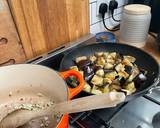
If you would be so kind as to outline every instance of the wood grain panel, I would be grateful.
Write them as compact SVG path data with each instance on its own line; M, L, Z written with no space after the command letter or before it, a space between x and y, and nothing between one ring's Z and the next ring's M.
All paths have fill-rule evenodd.
M0 3L0 50L0 66L5 65L16 63L20 63L25 61L25 55L21 44L20 43L13 20L11 16L9 8L7 3L6 0L1 0Z
M68 19L69 31L70 40L72 40L77 39L77 38L86 34L86 32L89 32L89 21L88 23L89 19L89 1L87 0L66 0L67 12Z
M88 33L89 33L89 1L87 0L26 0L9 0L10 5L21 39L26 54L28 59L51 50L67 43L68 42L78 38Z
M59 0L61 1L53 0L38 0L37 3L37 4L39 7L39 12L41 20L43 31L44 29L44 32L46 43L48 46L48 50L50 50L54 48L62 45L69 41L68 23L67 18L67 11L66 7L65 0Z
M10 4L11 1L8 1L10 6L12 9L12 14L16 23L16 24L19 34L21 41L23 44L24 49L26 54L27 59L29 59L33 57L34 56L35 56L33 52L31 41L30 37L29 36L28 27L27 29L26 21L25 19L21 2L18 0L14 0L14 4Z

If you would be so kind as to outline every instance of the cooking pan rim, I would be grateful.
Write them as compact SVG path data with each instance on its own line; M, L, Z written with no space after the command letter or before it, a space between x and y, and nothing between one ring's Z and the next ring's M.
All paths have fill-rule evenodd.
M154 83L153 81L152 85L149 86L142 90L138 92L136 92L130 95L126 96L126 100L124 101L129 101L127 100L131 98L129 97L133 97L133 98L138 96L142 94L143 95L147 93L153 86L157 79L160 75L160 67L158 61L151 55L145 51L137 47L127 44L118 43L108 42L103 42L101 43L97 43L89 44L78 47L77 47L74 49L73 49L70 51L65 55L64 56L61 61L60 64L60 70L61 72L63 68L62 68L63 66L62 65L67 56L71 54L73 52L80 48L80 49L86 47L88 47L94 45L105 45L103 44L108 45L115 45L115 46L119 45L132 48L138 50L142 52L151 58L152 58L152 59L156 64L157 68L158 66L158 72L157 70L156 77L154 79ZM93 93L89 93L87 94L91 94ZM87 93L84 91L83 91L83 92Z
M138 48L138 47L127 44L121 43L105 42L100 42L102 43L97 43L89 44L74 48L75 49L70 49L72 50L67 53L66 52L66 56L65 54L60 63L60 72L62 69L62 63L66 57L67 56L74 51L80 48L86 47L94 45L103 45L101 44L110 45L119 45L126 46L132 48L133 48L142 52L143 52L149 56L155 61L157 65L159 65L158 61L151 55L145 51L140 48ZM160 73L160 69L159 67L159 71Z

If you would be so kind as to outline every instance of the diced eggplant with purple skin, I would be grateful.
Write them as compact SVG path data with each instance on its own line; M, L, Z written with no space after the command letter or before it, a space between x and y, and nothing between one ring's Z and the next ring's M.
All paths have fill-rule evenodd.
M83 90L83 91L90 92L91 90L91 86L87 83L85 83Z
M140 72L138 68L137 67L133 67L132 69L132 73L131 74L127 80L129 82L133 81L133 80Z
M131 83L127 83L124 87L123 89L129 91L127 92L128 94L129 95L135 92L136 90L135 83L133 82L129 82Z
M83 60L87 60L87 57L85 56L79 56L81 57L77 57L75 60L76 64L77 63Z
M109 69L104 69L104 73L106 74L114 71L115 70Z
M103 69L99 66L95 65L91 65L91 66L95 73L97 70Z
M92 64L92 62L91 61L87 59L88 60L82 60L77 63L78 68L81 70L82 70L86 67Z
M142 73L140 73L140 74L136 76L133 80L135 83L136 88L140 87L142 83L143 84L147 79L147 77Z
M142 74L146 75L147 73L148 72L144 69L141 68L139 69Z
M124 59L126 59L132 63L134 63L136 60L136 58L132 56L124 56Z
M102 86L103 84L103 78L99 76L95 75L94 76L91 81L92 84L98 86Z
M112 84L109 86L109 88L112 92L112 90L117 90L118 91L122 89L122 87L120 85Z
M106 63L105 62L104 69L113 69L114 65L110 63L106 62L108 63Z
M126 71L129 75L130 74L132 73L132 67L130 66L125 65L124 69L125 67L125 73Z
M122 85L123 86L126 82L125 78L123 77L118 77L120 78L116 78L119 80L121 86Z
M124 55L120 53L114 52L98 52L93 55L89 56L85 56L77 57L75 61L77 65L70 68L78 71L83 74L84 79L87 83L85 86L84 90L93 94L97 94L106 93L113 91L124 92L128 95L129 95L135 92L137 88L141 86L147 79L147 71L138 67L135 62L136 58L132 56ZM76 85L75 82L73 87Z
M104 70L102 69L100 69L96 71L96 75L99 75L97 76L103 77L104 75Z
M116 59L115 63L118 64L122 62L123 58L123 54L119 53L116 54Z
M94 75L94 71L93 68L92 68L89 66L88 66L84 68L84 77L86 81L87 81L91 80Z
M97 59L97 57L93 55L94 56L90 56L89 59L93 64Z
M125 71L125 65L123 65L120 63L115 66L115 70L118 72L121 71Z
M102 57L98 57L96 64L102 66L104 66L106 62L104 58Z

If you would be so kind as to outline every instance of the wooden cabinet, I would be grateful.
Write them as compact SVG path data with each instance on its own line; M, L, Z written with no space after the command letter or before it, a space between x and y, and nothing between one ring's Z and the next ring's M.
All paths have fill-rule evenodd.
M8 0L15 23L26 55L27 59L29 59L33 57L43 53L51 50L55 48L63 45L70 41L74 40L88 33L89 33L89 0Z
M19 39L15 26L6 0L0 0L0 66L5 65L11 64L24 62L26 59L24 51Z

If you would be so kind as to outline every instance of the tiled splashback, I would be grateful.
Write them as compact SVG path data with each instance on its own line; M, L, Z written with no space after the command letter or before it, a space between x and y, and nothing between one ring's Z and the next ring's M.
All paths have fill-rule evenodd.
M98 32L105 31L107 30L105 29L101 18L97 16L97 1L102 1L100 0L90 0L90 32L94 34ZM122 12L123 8L123 7L126 3L126 0L117 0L118 2L118 9L116 9L114 15L116 19L120 19L121 17ZM106 14L105 18L105 22L108 27L111 28L114 26L119 24L119 23L112 20L112 18L110 18L110 16ZM106 0L108 5L109 5L110 0Z

